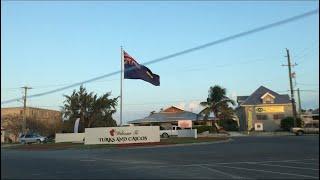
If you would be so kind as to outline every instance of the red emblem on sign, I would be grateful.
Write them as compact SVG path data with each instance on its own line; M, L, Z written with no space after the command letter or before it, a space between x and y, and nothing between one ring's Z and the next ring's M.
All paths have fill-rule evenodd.
M114 134L115 130L113 129L109 131L110 135L113 136L114 136Z

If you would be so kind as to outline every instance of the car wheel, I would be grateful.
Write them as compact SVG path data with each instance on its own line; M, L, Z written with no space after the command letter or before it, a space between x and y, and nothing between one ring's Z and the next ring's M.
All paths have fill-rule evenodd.
M42 141L38 139L36 142L38 143L36 144L40 144L41 142Z
M303 135L303 131L298 131L296 134L299 136Z
M164 138L168 138L170 136L166 133L163 133L162 136Z
M21 141L21 144L26 144L26 142L25 141Z

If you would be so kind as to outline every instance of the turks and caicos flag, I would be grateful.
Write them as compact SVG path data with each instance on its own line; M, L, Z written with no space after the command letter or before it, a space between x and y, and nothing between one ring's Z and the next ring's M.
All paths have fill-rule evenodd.
M159 75L155 74L152 73L151 70L144 66L139 64L136 60L127 53L125 51L123 52L124 56L124 79L140 79L150 83L156 86L160 86L160 79Z

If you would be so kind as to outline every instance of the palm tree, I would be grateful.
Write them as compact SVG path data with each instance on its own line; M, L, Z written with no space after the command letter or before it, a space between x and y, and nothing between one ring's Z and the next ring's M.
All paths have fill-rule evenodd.
M212 87L211 86L208 92L208 97L206 101L199 104L204 107L205 108L201 111L200 111L199 115L204 115L204 116L203 120L207 120L210 114L213 113L215 117L222 120L223 119L229 118L233 116L233 111L231 107L229 107L229 104L235 105L235 102L231 99L226 96L226 89L221 87L217 85L216 85Z
M101 127L116 126L116 122L113 120L112 116L116 111L117 101L118 97L116 98L110 98L111 94L110 92L106 93L99 97L92 92L88 93L82 85L77 93L75 89L70 96L64 95L66 99L62 110L64 115L64 117L68 119L65 129L70 129L67 131L71 131L75 120L80 117L80 127L78 131L83 132L85 128L97 127Z

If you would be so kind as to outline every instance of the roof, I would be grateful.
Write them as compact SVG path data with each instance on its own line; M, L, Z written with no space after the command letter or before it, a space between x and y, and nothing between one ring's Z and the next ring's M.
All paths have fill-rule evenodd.
M134 123L153 122L168 122L182 120L192 120L190 121L202 120L203 118L203 116L197 114L192 112L182 110L173 106L169 108L162 111L158 113L154 113L142 119L138 119L131 121L127 122L130 123ZM208 120L212 120L214 119L210 119Z
M176 112L183 112L185 111L181 109L174 106L172 106L162 111L163 112L169 112L167 113Z
M240 103L245 101L249 96L237 96L237 102Z
M272 104L286 104L291 103L290 99L288 94L279 94L263 86L260 86L257 90L253 92L250 96L246 98L246 100L242 103L239 105L253 105L262 104L261 97L265 95L267 93L275 97L274 99L274 103ZM237 96L241 98L240 99L245 97L247 96Z

